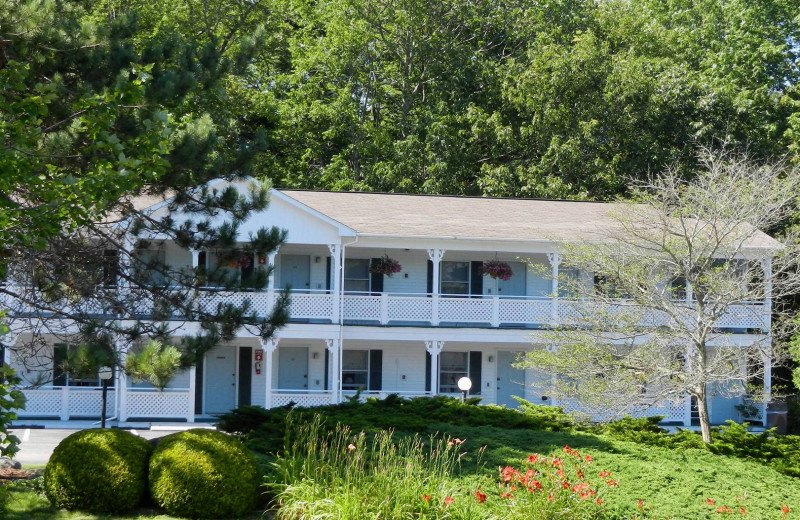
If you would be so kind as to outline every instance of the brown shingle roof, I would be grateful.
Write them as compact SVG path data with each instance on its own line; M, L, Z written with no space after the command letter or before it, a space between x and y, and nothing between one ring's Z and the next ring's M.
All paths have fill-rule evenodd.
M620 224L608 213L613 208L620 209L608 203L571 201L399 194L289 190L278 191L350 228L362 236L440 237L470 239L579 241L577 240L601 240ZM747 241L750 247L777 247L777 242L763 233L758 233Z

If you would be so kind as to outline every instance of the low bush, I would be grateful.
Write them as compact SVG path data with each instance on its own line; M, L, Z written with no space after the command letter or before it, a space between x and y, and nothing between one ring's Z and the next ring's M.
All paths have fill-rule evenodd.
M224 433L203 429L194 429L164 437L157 445L151 458L149 473L151 495L155 503L171 515L192 518L209 518L238 517L252 510L256 505L261 475L256 459L241 442Z
M739 424L728 420L728 425L714 428L712 435L713 443L708 447L711 451L718 454L739 457L757 461L772 467L782 473L795 477L800 477L800 437L793 435L775 435L775 429L770 429L758 435L748 431L746 425Z
M148 459L151 449L148 442L127 432L116 429L90 429L74 433L63 439L53 452L44 472L44 490L49 501L57 508L95 513L119 513L131 510L143 501L147 488L147 471Z

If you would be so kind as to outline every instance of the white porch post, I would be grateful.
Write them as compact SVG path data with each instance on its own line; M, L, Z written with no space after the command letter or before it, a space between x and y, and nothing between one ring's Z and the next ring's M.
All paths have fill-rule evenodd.
M268 269L270 269L268 278L267 289L268 312L272 312L275 304L275 262L278 252L277 248L276 250L268 254Z
M429 258L432 263L432 308L431 325L438 326L439 324L439 306L440 284L440 263L446 250L440 249L430 249L427 250Z
M279 340L277 337L273 337L266 340L263 338L259 338L261 348L264 352L265 392L265 401L264 405L266 409L270 409L272 406L273 374L274 354L278 347Z
M771 328L772 289L772 258L766 258L761 261L764 277L764 281L765 285L764 290L763 315L764 325L764 329L769 335Z
M337 338L332 339L325 339L326 347L329 353L330 367L331 372L330 377L332 394L331 403L336 404L340 401L339 397L340 389L340 351L341 341Z
M687 394L685 399L684 408L684 426L689 427L691 426L691 422L692 402L691 395ZM685 365L684 369L687 373L691 371L692 365L692 357L693 349L691 345L688 345L686 349L685 358ZM688 298L688 291L687 296Z
M129 416L127 408L127 376L122 368L115 371L116 376L115 381L115 387L117 399L117 416L120 423L127 421ZM118 338L116 342L116 347L120 356L120 366L124 368L128 351L122 339Z
M431 356L430 378L431 384L431 395L438 395L439 391L439 357L444 345L444 341L426 341L425 344L426 350Z
M551 265L551 274L552 280L551 289L552 295L551 319L553 325L557 325L559 320L559 289L558 278L560 262L560 254L556 252L546 254Z
M8 366L11 364L11 349L15 346L19 336L19 334L13 332L9 332L4 336L3 345L3 365Z
M341 254L342 248L340 244L329 244L328 247L332 258L331 267L332 271L331 275L332 285L332 315L331 317L332 323L340 323L340 311L342 292L340 285L340 274L342 261Z
M190 423L195 423L195 408L197 391L196 380L196 375L197 369L195 365L192 365L189 369L189 383L188 400L186 414L186 421Z
M764 368L763 381L763 413L762 418L764 427L767 427L767 416L768 404L771 399L771 370L772 366L771 361L771 348L768 348L763 354L763 364ZM771 341L771 336L767 339Z

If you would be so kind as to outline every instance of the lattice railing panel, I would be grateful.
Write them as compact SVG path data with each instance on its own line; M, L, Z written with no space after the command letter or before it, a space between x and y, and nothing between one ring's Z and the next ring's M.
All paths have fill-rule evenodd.
M291 318L312 319L331 319L333 308L333 300L331 295L327 294L302 294L292 293L289 313Z
M432 314L432 298L396 297L390 297L388 304L388 319L391 321L415 321L430 322Z
M742 404L744 407L744 412L741 417L742 421L757 421L764 424L764 403L746 397L742 397Z
M721 328L738 328L761 329L766 329L767 317L765 314L764 306L760 304L753 304L749 305L740 305L730 306L727 313L718 320L717 326Z
M69 393L69 401L68 416L99 416L101 411L102 401L102 390L99 388L92 388L88 389L80 388L70 388ZM107 394L107 403L106 408L108 417L115 414L115 391L109 390Z
M684 423L689 418L685 416L689 410L685 400L674 401L666 400L659 404L653 405L649 407L641 407L626 411L620 414L616 414L609 410L588 407L576 399L560 399L557 404L566 412L586 417L595 422L603 422L615 419L619 416L629 415L633 417L641 417L664 416L663 422L675 422Z
M187 391L170 391L166 390L162 392L152 391L143 391L129 390L126 395L126 416L133 417L170 418L182 418L186 417L190 410L190 393Z
M19 417L34 416L60 416L62 408L62 398L63 392L61 388L55 388L53 389L31 389L23 390L26 400L26 405L24 410L20 410L16 413Z
M487 323L492 321L492 300L480 298L473 299L467 298L441 298L439 302L439 320L445 322Z
M546 324L552 322L552 302L544 300L531 300L499 299L499 319L500 323Z
M272 406L275 407L285 406L293 402L298 407L312 407L330 404L332 397L330 393L323 393L319 394L272 394Z
M380 304L381 296L364 296L348 295L344 297L343 306L343 314L345 319L358 320L379 320L381 315Z

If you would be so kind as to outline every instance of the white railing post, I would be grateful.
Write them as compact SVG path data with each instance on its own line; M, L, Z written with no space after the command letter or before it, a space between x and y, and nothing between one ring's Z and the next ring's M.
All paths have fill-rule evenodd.
M331 403L336 405L339 401L340 381L339 355L340 351L340 341L337 337L333 339L325 339L326 347L329 353L330 367L331 372L330 377L332 394L331 397Z
M69 387L64 385L61 389L61 405L60 418L63 422L69 420Z
M762 416L763 426L767 427L767 414L768 404L771 398L771 370L772 366L771 361L771 346L768 346L766 350L763 354L763 364L764 368L763 381L763 412ZM771 336L768 336L767 341L771 341Z
M552 297L551 302L551 317L552 325L558 325L559 321L559 287L558 280L560 261L560 256L558 252L546 254L551 265L551 275L552 279L551 286Z
M764 302L762 311L765 331L771 331L771 319L772 297L772 259L769 257L762 260L762 267L764 274L764 281L765 285L764 290Z
M427 351L431 356L431 365L430 372L431 390L430 388L431 395L438 395L439 391L439 372L438 368L439 362L439 357L444 345L444 341L426 341L425 346Z
M500 299L498 295L496 295L492 298L491 323L492 327L500 327Z
M273 311L275 304L275 262L277 255L277 250L276 250L268 254L268 269L270 269L267 288L267 313L271 313Z
M272 407L273 373L274 353L278 347L279 340L277 337L273 337L268 340L264 340L263 338L259 338L261 348L264 352L265 392L265 401L264 405L266 409L270 409Z
M446 250L440 249L429 249L427 251L432 264L432 308L431 325L435 326L439 326L439 308L440 286L440 263Z
M384 325L388 324L389 320L389 294L383 291L380 295L380 324Z
M187 422L191 423L195 422L195 412L196 390L196 366L192 365L189 370L189 383L188 400L186 414Z
M691 401L691 397L688 393L685 397L683 405L683 424L686 428L691 426L691 408L692 410Z
M332 323L339 323L340 319L340 312L342 293L340 285L340 274L342 261L341 256L341 252L342 248L340 244L329 244L328 247L332 258L331 267L332 271L331 275L332 285L332 312L331 319Z

